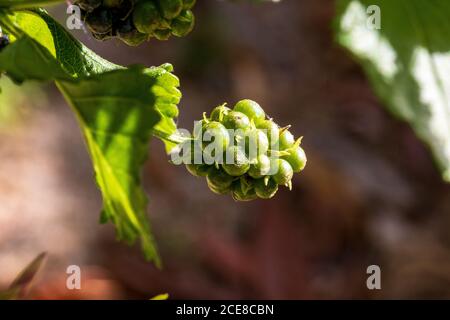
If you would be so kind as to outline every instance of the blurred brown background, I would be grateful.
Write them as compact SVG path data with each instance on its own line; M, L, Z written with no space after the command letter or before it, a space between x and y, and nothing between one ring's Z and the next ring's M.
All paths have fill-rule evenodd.
M193 120L200 118L202 113L225 101L231 104L242 98L255 99L282 125L291 124L296 136L303 135L308 164L304 173L293 178L293 191L282 189L273 200L236 203L229 197L213 195L208 189L204 180L191 177L184 168L170 165L161 141L153 140L143 176L150 200L149 213L165 267L161 272L144 261L138 247L131 248L115 241L114 226L97 224L102 201L93 179L92 168L73 114L53 86L37 88L31 84L21 94L16 88L10 102L0 102L0 243L0 288L6 286L27 263L41 251L49 251L49 259L29 297L38 299L61 298L148 298L167 291L172 298L216 299L223 298L282 299L341 298L450 298L450 187L443 183L426 148L407 125L391 118L374 95L359 66L333 41L334 0L285 0L278 4L251 5L240 2L199 0L195 10L197 24L193 33L185 38L161 42L153 41L138 48L129 48L117 42L99 43L80 31L74 32L84 43L109 60L126 65L137 63L154 66L170 61L181 80L180 126L191 129ZM82 291L66 290L66 267L72 263L82 267ZM381 290L368 290L366 268L373 263L381 267ZM65 18L65 6L52 9L61 20ZM2 81L3 90L13 89Z

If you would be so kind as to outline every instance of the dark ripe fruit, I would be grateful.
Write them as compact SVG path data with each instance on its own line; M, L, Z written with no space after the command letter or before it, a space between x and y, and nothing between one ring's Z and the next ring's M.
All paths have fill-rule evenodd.
M288 161L292 168L294 173L297 173L301 171L305 168L307 160L306 155L304 151L301 147L295 147L288 150L290 154L286 156L284 156L281 158L287 161Z
M239 176L244 175L248 171L250 167L250 163L245 153L242 149L237 146L231 146L226 152L224 164L222 166L225 172L231 176Z
M193 8L196 2L196 0L183 0L183 8L184 10L188 10Z
M282 159L271 159L271 172L273 169L275 173L271 176L278 185L287 185L291 180L293 176L293 170L289 163L286 160Z
M277 124L271 120L263 120L256 123L256 127L266 133L267 136L269 141L269 145L272 147L273 146L278 142L279 132L279 128Z
M185 36L191 32L194 27L195 23L195 18L193 13L189 10L186 10L181 12L179 16L175 18L172 22L171 27L172 34L178 37L182 37Z
M273 179L269 179L266 186L264 179L258 179L257 181L256 179L254 186L256 195L260 198L263 199L269 199L271 198L277 193L278 189L278 185Z
M252 130L247 130L244 132L245 142L245 150L248 157L252 160L258 156L258 155L267 153L269 146L269 141L267 136L262 130L258 129L254 129Z
M135 6L132 16L133 22L139 32L151 34L154 30L159 29L165 26L166 24L157 7L152 1L139 1Z
M170 20L174 19L175 18L180 14L183 8L183 1L181 0L158 0L159 7L161 11L164 18Z
M193 175L197 177L205 177L208 175L209 171L211 168L211 166L204 164L195 164L191 163L193 164L186 164L186 169Z
M295 141L295 139L291 132L288 130L284 130L279 136L279 146L280 150L285 150L292 147L294 145Z
M4 34L1 34L0 39L0 50L1 50L7 46L10 42L8 35Z
M210 114L210 117L211 121L215 121L222 122L224 116L230 112L232 110L224 105L222 105L214 108Z
M86 21L87 24L92 33L100 34L104 34L112 32L112 25L113 25L111 12L105 8L100 8L92 12L87 14Z
M241 112L245 114L250 120L254 120L255 124L256 123L265 119L265 113L263 109L261 108L259 104L254 101L247 99L238 102L235 106L233 110Z
M271 162L270 164L270 159L267 155L263 154L262 154L257 157L256 162L251 164L249 169L248 174L251 177L257 179L261 178L269 173Z
M203 146L205 149L208 145L210 150L214 148L224 152L227 148L230 142L230 137L228 132L226 128L219 122L215 121L212 121L204 124L202 129L203 133Z
M234 179L234 178L222 170L218 169L214 167L211 167L210 171L208 172L207 179L208 185L215 188L219 190L222 190L227 188L230 187Z
M243 130L247 129L250 125L250 121L248 117L244 114L240 112L235 111L231 111L231 112L224 116L222 123L227 129L231 129L235 130L239 129Z
M80 9L85 10L83 11L91 12L95 10L97 8L101 6L102 2L102 0L79 0L74 3L74 4L80 7Z
M123 1L124 0L103 0L103 4L105 7L112 8L119 8L121 5Z
M130 16L133 12L134 8L134 4L132 0L122 0L119 6L117 7L110 8L110 10L113 16L113 25L115 25L120 22L118 20L123 21L130 17Z
M118 34L120 40L121 40L125 43L130 46L137 46L141 44L148 39L148 35L146 34L141 33L137 30L135 28L131 20L131 18L130 18L121 23L121 24L117 30L117 34Z
M163 29L159 30L155 30L153 33L154 36L159 40L164 41L169 39L171 35L171 30L169 29Z
M245 192L243 191L242 182L240 181L235 181L237 182L233 183L232 190L232 196L234 200L239 201L249 201L257 199L257 196L255 192L255 189L253 188L250 189Z

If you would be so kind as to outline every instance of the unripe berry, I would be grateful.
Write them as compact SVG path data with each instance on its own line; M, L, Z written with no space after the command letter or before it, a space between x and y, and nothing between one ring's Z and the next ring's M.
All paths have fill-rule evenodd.
M172 34L178 37L182 37L185 36L191 32L194 27L195 22L195 18L191 10L185 10L180 13L180 15L173 20L171 26L172 30Z
M305 168L307 160L306 155L304 151L301 147L295 147L290 149L287 151L291 153L290 154L286 156L281 157L290 163L294 173L297 173L301 171Z
M261 178L269 173L270 169L270 164L271 166L270 160L268 156L264 154L262 154L257 157L256 162L251 164L248 173L250 177L257 179Z
M225 151L230 143L230 137L227 129L219 122L211 121L212 122L205 123L202 128L203 136L203 147L205 148L209 145L211 150L214 146L215 149L220 149L221 153Z
M162 14L165 19L171 20L177 17L181 12L183 8L183 1L181 0L158 0L159 7L161 10Z
M222 122L224 126L228 129L238 130L239 129L243 130L247 129L250 125L250 121L248 117L244 114L240 112L234 111L232 111L227 114L224 117Z
M245 114L250 120L254 120L255 124L256 123L265 119L265 113L263 109L261 108L259 104L254 101L247 99L238 102L235 106L233 110L241 112Z
M255 192L259 198L264 199L269 199L271 198L277 193L278 189L278 185L273 179L269 179L267 182L267 186L264 180L266 179L257 179L255 183Z
M279 136L279 146L280 150L284 150L290 148L294 145L295 141L295 139L291 132L290 131L286 129L287 130L282 131Z
M151 34L154 30L159 29L167 24L161 15L157 7L152 1L144 0L137 3L133 11L132 19L134 24L139 32Z
M169 29L159 29L154 31L153 34L157 40L164 41L169 39L171 35L171 30Z
M243 150L237 146L232 146L228 148L225 160L222 166L225 172L231 176L237 177L243 175L248 171L250 167L250 163Z
M258 155L267 153L269 146L269 141L267 136L262 130L258 129L251 129L244 132L245 142L245 150L248 157L252 160L258 156Z
M231 185L227 187L219 188L212 185L207 181L207 184L209 188L212 192L220 195L224 195L230 193L231 189L232 191L232 187Z
M186 169L193 175L197 177L206 177L208 174L211 168L211 166L204 164L196 164L192 163L190 164L186 164Z
M146 40L147 40L148 36L147 34L141 33L137 30L134 27L130 18L129 18L123 22L119 27L117 31L120 40L121 40L125 43L130 46L137 46L141 44Z
M230 187L234 179L234 178L223 171L214 167L213 166L209 172L208 171L207 179L208 185L209 185L219 190L222 190L226 188Z
M259 129L263 130L266 134L268 138L270 146L274 146L278 141L279 135L279 128L277 124L271 120L263 120L256 123L256 127Z
M223 119L226 114L227 114L232 110L224 105L220 105L220 106L215 107L210 114L210 120L213 121L217 121L222 122Z
M242 185L242 182L238 181L237 180L234 184L233 182L232 191L232 196L235 201L249 201L257 199L257 196L255 192L254 188L252 188L248 190L244 193Z
M273 169L275 173L274 173L272 177L277 184L282 185L287 185L291 180L293 176L293 170L289 163L286 160L282 159L272 159L271 162L271 170Z

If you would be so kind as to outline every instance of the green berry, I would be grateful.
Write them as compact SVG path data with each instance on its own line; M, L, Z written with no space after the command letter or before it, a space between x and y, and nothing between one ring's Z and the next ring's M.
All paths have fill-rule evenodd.
M269 141L267 136L262 130L258 129L254 129L252 130L248 130L244 132L245 142L245 149L246 153L249 157L249 159L255 159L258 155L267 153L269 146Z
M243 130L247 129L250 125L250 121L248 117L244 114L240 112L236 111L232 111L227 114L224 117L222 122L224 126L228 129L236 130L240 129Z
M220 106L215 107L210 114L210 117L211 121L217 121L222 122L224 116L230 112L232 110L224 105L220 105Z
M212 121L204 124L202 129L203 133L203 147L212 146L209 148L221 149L222 153L226 150L230 142L230 137L227 129L219 122L215 121Z
M137 46L141 44L148 39L148 35L143 33L141 33L137 30L135 29L130 18L126 20L119 26L119 27L117 31L120 41L121 40L125 43L130 46Z
M221 188L216 187L212 185L208 182L207 183L207 184L210 190L215 193L221 195L223 195L227 194L232 190L231 185L227 187Z
M142 33L152 34L156 29L160 29L165 25L165 21L162 17L156 5L151 1L139 1L134 8L132 18L137 30Z
M279 133L279 128L277 124L271 120L263 120L256 123L256 127L259 129L263 130L266 134L268 138L270 146L274 146L278 141Z
M234 178L222 170L218 169L214 167L211 167L211 169L208 173L207 177L207 181L208 185L220 190L230 187L234 179Z
M290 154L286 156L283 156L282 159L284 159L289 162L292 168L294 173L297 173L301 171L305 168L307 160L306 155L304 151L301 147L295 147L297 148L292 148L289 150Z
M254 101L247 99L238 102L235 106L233 110L236 111L241 112L246 115L250 120L254 120L255 123L261 121L265 119L265 113L263 109L261 108L259 104Z
M172 30L172 34L178 37L182 37L185 36L191 32L194 27L195 23L195 18L193 13L189 10L185 10L180 13L180 15L173 20L171 26Z
M211 168L211 166L204 164L196 164L190 163L192 164L186 164L186 168L190 174L191 173L193 176L200 177L205 177L208 175L209 171Z
M257 157L256 162L251 164L248 173L250 177L257 179L261 178L266 175L270 172L270 164L271 166L270 160L268 156L264 154L262 154Z
M288 130L284 130L279 136L279 149L281 150L285 150L292 147L294 145L295 141L295 139L291 132Z
M183 8L184 10L188 10L193 8L196 2L196 0L183 0Z
M259 198L264 199L269 199L271 198L277 193L278 189L278 185L273 179L269 179L267 182L267 186L265 179L257 179L255 183L255 192Z
M293 170L289 163L286 160L282 159L271 159L271 172L273 169L274 173L272 177L278 185L287 185L291 180L293 176Z
M171 20L177 17L181 12L183 8L183 1L181 0L158 0L159 7L161 11L164 18L170 20Z
M158 29L160 30L155 30L153 33L156 39L163 41L168 40L170 38L171 34L171 30L169 29Z
M257 196L254 188L248 189L245 193L243 189L242 182L240 181L235 181L237 182L233 183L232 190L232 196L235 201L249 201L257 199Z
M237 146L232 146L227 149L225 161L222 166L225 172L231 176L239 176L244 175L248 171L250 167L250 163L245 153L242 149Z

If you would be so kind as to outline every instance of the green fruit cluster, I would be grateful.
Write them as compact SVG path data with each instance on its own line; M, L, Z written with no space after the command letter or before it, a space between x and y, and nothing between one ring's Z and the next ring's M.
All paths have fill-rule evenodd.
M128 45L133 46L137 46L153 37L159 40L167 40L173 35L181 38L191 32L194 26L195 20L194 16L191 10L195 4L196 0L75 0L74 4L79 6L81 10L82 18L92 33L93 37L99 40L108 40L114 38L118 38Z
M270 199L276 194L280 185L292 188L291 180L294 174L303 170L307 160L304 150L300 146L301 138L295 140L288 127L280 128L272 119L268 119L263 109L254 101L246 99L238 102L233 109L228 108L225 104L214 108L208 118L205 113L202 120L197 122L192 138L184 144L189 144L189 153L184 162L188 171L194 176L205 177L209 188L216 194L231 194L236 201L250 201L258 198L265 199ZM220 150L223 154L211 154Z

